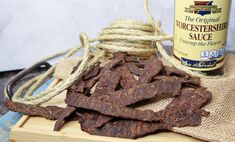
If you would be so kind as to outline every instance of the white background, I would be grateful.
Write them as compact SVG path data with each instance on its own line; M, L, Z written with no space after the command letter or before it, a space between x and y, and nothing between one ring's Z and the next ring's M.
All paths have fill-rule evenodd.
M79 43L79 38L78 36L80 32L86 32L91 37L95 37L102 28L107 25L113 20L120 17L133 18L147 21L144 11L143 4L143 0L0 0L0 71L21 68L31 65L36 61L46 56L71 47ZM173 29L174 11L174 0L149 0L151 11L155 18L161 20L163 25L163 29L168 33L172 34ZM228 44L228 50L235 50L235 7L235 3L233 3L231 10Z

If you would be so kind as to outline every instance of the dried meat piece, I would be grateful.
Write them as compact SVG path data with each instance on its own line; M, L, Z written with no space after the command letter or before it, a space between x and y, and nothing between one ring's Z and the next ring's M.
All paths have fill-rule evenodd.
M208 112L200 108L210 101L212 96L210 92L202 88L198 89L183 89L182 94L174 98L170 104L163 110L158 113L161 113L161 123L150 123L151 125L146 129L141 129L144 131L141 131L147 135L149 131L154 132L158 129L152 128L150 127L160 124L158 125L165 126L161 128L168 129L169 129L175 126L179 127L188 126L196 126L200 125L202 117L208 115ZM127 128L129 123L133 123L135 122L130 122L125 125L126 124L117 124L126 120L122 120L115 122L110 122L105 125L101 127L97 128L97 123L99 123L100 116L96 118L89 130L89 133L94 134L118 137L133 138L144 136L137 132L133 133L137 136L133 137L131 136L125 131L124 131L125 127L126 126L127 126ZM113 133L111 129L114 127L116 128L119 127L123 127L122 131L125 133L117 132L119 133ZM82 126L84 130L86 132L88 128L84 128L86 126ZM130 133L134 131L138 128L133 128L133 131L130 131ZM141 125L146 125L145 121L140 123L144 123ZM88 122L90 121L86 122L84 123L90 123ZM95 124L95 128L93 128L94 126ZM105 119L100 119L103 120Z
M202 107L206 104L211 101L212 97L212 93L206 89L204 88L195 88L197 89L189 88L184 88L181 92L181 97L178 98L181 100L186 100L191 103L190 104L189 106L195 109L198 109Z
M17 112L21 112L26 115L35 116L41 116L51 120L53 120L57 119L63 110L65 108L62 108L55 106L39 107L41 106L27 105L22 103L9 101L7 101L6 100L5 105L9 110Z
M168 76L175 76L188 78L191 76L185 72L175 68L175 67L164 66L163 68L164 70L164 74Z
M175 96L179 94L181 90L181 84L178 79L170 78L168 79L166 79L160 80L150 84L145 84L139 85L133 88L112 92L109 97L103 98L101 100L117 105L122 106L127 106L140 102L144 100L153 98L157 95L166 94L170 94L171 96ZM100 127L102 126L111 120L112 120L112 117L101 115L98 119L96 125L96 127Z
M106 88L109 90L115 90L120 79L120 75L118 73L110 71L111 70L103 70L99 81L97 85L97 87Z
M128 106L144 100L152 98L157 95L158 91L157 86L156 88L155 84L142 84L144 85L139 85L129 89L126 89L118 91L111 93L108 99L108 102L114 104L121 106Z
M87 82L86 83L86 87L85 87L88 92L92 87L93 87L95 83L99 80L99 82L96 87L94 93L88 96L96 98L101 96L105 96L109 93L107 92L114 91L116 87L117 89L118 83L119 85L120 76L115 73L113 75L112 71L108 70L103 68L98 76L94 77ZM75 93L74 95L73 93L74 98L76 97ZM100 80L98 79L103 78ZM66 99L65 102L67 102ZM83 114L86 115L88 114Z
M82 108L99 112L102 114L114 117L118 117L122 118L138 120L147 121L151 121L149 122L155 121L159 121L159 118L158 113L156 113L151 110L143 110L145 111L133 109L130 108L117 106L113 104L105 102L103 102L94 97L87 97L82 95L78 95L77 97L76 95L76 99L72 100L66 102L66 104L80 108Z
M101 64L98 64L95 66L86 73L82 78L78 80L69 87L68 90L70 92L80 93L84 93L84 89L88 89L92 88L94 84L98 81L99 77L97 77L99 73L101 68L100 65ZM78 66L81 64L79 63L77 66Z
M92 96L95 97L96 97L107 94L111 91L114 91L117 87L119 83L120 79L120 75L118 73L110 71L111 70L104 69L101 71L101 75L94 92Z
M90 79L85 81L85 89L88 90L89 90L99 81L100 77L99 75L97 76L96 76Z
M46 107L47 112L46 115L42 116L44 115L41 116L44 117L47 119L52 120L56 120L60 115L64 108L59 107L55 106L46 106L45 109ZM33 109L30 111L35 111ZM33 115L29 114L27 114L31 116ZM43 108L44 108L44 107L40 107Z
M154 79L155 80L171 79L175 79L179 80L182 84L187 85L201 86L200 85L201 83L200 78L196 77L191 77L187 78L183 77L172 76L168 76L158 75L160 76L155 76Z
M154 83L158 91L158 94L170 94L172 96L177 96L179 94L182 87L182 85L180 81L181 80L179 80L175 78L171 78L167 79L163 79L158 81L153 82L153 85Z
M68 92L83 93L84 91L85 86L85 82L81 79L79 79L79 80L75 82L68 88Z
M66 118L67 118L73 114L76 110L76 107L71 106L67 106L61 113L56 122L54 126L54 131L59 131L62 127L64 124L65 122L66 124Z
M120 84L122 87L122 88L126 89L131 88L137 85L138 83L138 82L133 75L134 74L131 74L130 70L124 65L116 67L115 72L119 74L121 78L120 80Z
M144 71L143 69L138 67L136 64L137 63L131 62L129 63L127 63L127 65L129 69L131 72L132 73L138 76L142 75Z
M204 112L206 111L202 109L201 108L211 100L212 96L211 92L210 92L203 88L192 89L190 88L186 88L182 90L181 95L178 95L180 96L174 98L170 104L161 112L162 117L162 121L167 125L172 127L177 126L177 127L190 126L197 126L201 124L201 121L202 117L207 115L209 114Z
M67 92L66 96L64 101L66 102L64 103L73 101L76 97L76 96L81 95L85 95L81 93L70 92Z
M101 69L100 64L99 62L97 65L92 68L85 74L83 78L85 81L94 77L98 75Z
M99 80L99 75L98 75L100 71L101 67L100 68L100 63L98 63L98 64L88 71L82 78L78 80L69 87L68 90L70 92L80 93L84 93L84 89L88 89L92 88L95 83ZM80 62L79 62L77 66L81 65L80 64Z
M150 123L141 121L127 120L115 120L106 124L100 128L94 127L97 123L99 116L97 115L87 115L81 119L81 129L91 134L97 135L117 137L128 138L136 138L144 136L148 134L153 133L161 129L169 129L175 126L179 127L188 126L196 126L200 125L202 117L208 115L208 112L204 111L201 107L210 101L212 96L210 92L202 88L198 89L190 89L186 88L188 89L183 89L182 94L174 98L170 104L164 110L160 111L161 115L161 122L154 122Z
M201 81L199 77L191 77L193 76L189 77L188 79L182 79L182 83L185 84L193 85L196 86L200 86L201 85Z
M200 108L210 101L212 96L210 92L202 88L198 89L191 89L185 88L187 89L183 89L181 95L177 96L172 101L164 110L160 111L162 122L152 122L152 123L140 121L130 120L115 120L106 124L102 127L98 128L94 127L97 123L99 116L97 115L93 115L89 114L85 116L81 119L81 129L91 134L97 135L117 137L126 138L136 138L144 136L148 134L153 133L159 130L166 129L170 129L175 126L179 127L188 126L196 126L200 125L202 117L208 115L208 112Z
M119 64L123 62L124 61L124 57L125 57L124 53L118 52L116 53L114 53L113 58L113 59L103 67L106 69L112 69L118 65Z
M90 114L83 116L80 122L82 131L88 132L90 134L94 135L107 136L125 138L129 138L133 139L141 137L155 132L159 130L167 129L167 128L164 124L160 123L152 123L140 121L130 120L121 120L110 122L102 127L100 128L96 128L95 129L94 124L96 124L97 116L99 115Z
M150 99L156 96L157 95L166 94L170 94L173 96L175 96L179 94L182 86L179 80L172 78L171 79L167 79L159 80L149 84L144 84L138 85L132 88L128 89L126 89L114 92L111 92L108 98L108 102L122 106L128 106L147 99Z
M141 101L155 97L157 95L166 94L170 94L171 96L175 96L179 94L182 86L181 85L179 81L172 78L173 79L170 79L158 80L152 83L148 84L144 84L136 86L132 88L118 91L112 92L108 98L108 101L122 106L128 106Z
M137 63L135 64L140 68L144 68L146 65L146 63L147 65L149 61L147 60L142 60L144 59L141 60ZM155 56L156 58L158 57L156 56Z
M72 121L80 121L81 117L80 113L76 111L77 112L73 113L67 118L66 119L67 122Z
M147 64L145 65L143 74L139 77L139 82L142 83L147 83L151 82L152 78L160 73L163 67L163 64L161 60L159 60L155 55L153 56L149 59Z

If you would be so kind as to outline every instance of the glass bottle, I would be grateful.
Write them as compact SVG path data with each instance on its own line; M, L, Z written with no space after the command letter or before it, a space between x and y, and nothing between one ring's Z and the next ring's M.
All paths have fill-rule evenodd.
M209 75L215 75L222 74L224 62L227 34L228 22L230 10L231 0L216 0L212 1L200 0L175 0L175 12L174 35L174 57L186 67L192 70L203 72L205 72Z

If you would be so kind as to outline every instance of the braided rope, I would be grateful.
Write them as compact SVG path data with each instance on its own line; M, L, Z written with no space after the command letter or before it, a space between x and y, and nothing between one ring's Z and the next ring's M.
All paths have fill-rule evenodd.
M51 59L51 58L62 54L66 54L64 58L68 58L74 54L82 47L85 49L81 64L78 69L65 80L60 82L52 88L45 91L36 96L31 96L44 79L51 75L54 71L57 65L52 66L49 70L42 74L34 78L19 88L12 99L13 101L20 102L27 104L41 104L46 102L52 98L65 90L70 86L77 80L87 71L95 65L101 59L105 57L106 53L125 52L129 54L143 57L153 55L151 54L159 53L164 61L166 61L177 68L186 72L192 75L200 77L209 78L206 75L196 72L190 70L186 68L182 65L174 60L170 55L168 55L163 46L162 41L168 40L173 42L173 37L167 34L162 31L160 20L156 24L154 19L150 13L148 5L148 0L145 0L144 2L145 10L146 14L150 23L148 23L141 21L129 19L119 19L114 21L107 27L103 29L97 38L89 39L85 33L80 33L80 40L81 46L80 46L52 56L45 60ZM19 97L25 89L29 89L24 98ZM97 41L99 42L94 46L89 44ZM209 77L212 78L218 78L222 76ZM96 49L95 51L91 51L90 48ZM90 55L94 55L93 59Z

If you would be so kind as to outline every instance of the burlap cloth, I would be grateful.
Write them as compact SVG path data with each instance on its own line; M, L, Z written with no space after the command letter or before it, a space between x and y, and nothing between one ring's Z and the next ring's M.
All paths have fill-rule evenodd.
M191 136L202 140L209 141L231 142L235 142L235 54L228 54L226 57L225 69L227 74L226 78L214 79L202 79L202 86L206 87L212 92L213 96L212 100L209 104L204 107L206 110L210 112L210 116L207 118L203 118L201 125L196 127L173 128L172 131L183 134ZM169 97L165 96L164 98L157 97L150 101L150 103L146 105L139 108L140 109L151 109L155 111L159 110L164 109L164 107L168 105L171 100ZM64 61L63 64L57 71L60 72L56 76L60 78L60 74L63 80L68 74L68 68L72 68L74 61L68 61L67 65ZM67 72L64 75L63 72Z
M227 54L225 68L228 75L226 78L216 79L202 79L202 85L208 88L208 90L212 92L213 95L212 102L208 104L205 108L206 110L210 111L210 115L209 118L207 118L203 119L202 123L200 126L192 128L191 127L179 128L174 128L173 130L177 132L185 134L205 140L210 141L233 142L235 142L235 55L233 54L229 54L228 56Z
M235 54L227 54L226 59L225 69L228 76L224 78L216 79L202 79L202 86L207 87L209 91L211 91L213 95L212 101L203 108L210 112L210 116L207 118L203 118L201 125L197 127L191 127L175 128L171 129L176 132L192 136L203 140L210 141L233 142L235 142ZM162 109L169 103L171 99L155 98L156 101L153 101L152 103L140 108L144 109L151 109L155 111Z

